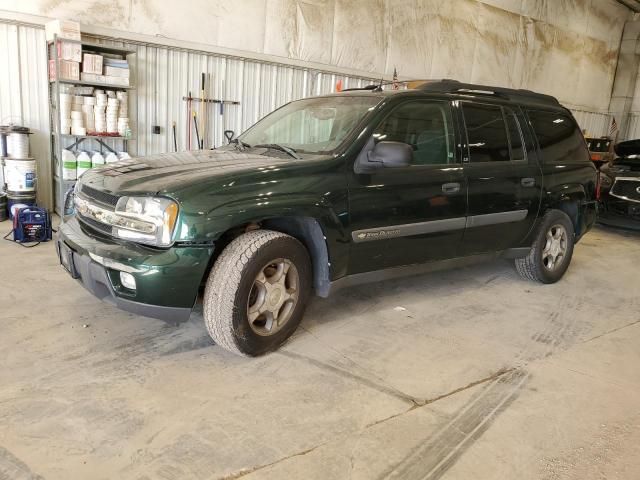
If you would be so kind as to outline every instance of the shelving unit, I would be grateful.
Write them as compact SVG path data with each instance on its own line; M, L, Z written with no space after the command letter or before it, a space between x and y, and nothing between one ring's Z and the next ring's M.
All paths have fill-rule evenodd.
M96 142L100 151L106 150L111 152L122 151L129 151L129 142L134 141L135 137L126 137L110 135L76 135L61 133L61 119L59 105L60 99L61 85L86 86L107 90L122 91L135 89L134 84L126 86L60 78L60 59L56 45L58 41L80 44L83 52L88 51L100 54L114 54L121 55L128 60L129 64L134 64L130 56L135 55L135 51L122 48L97 44L89 42L54 37L54 40L48 42L48 60L54 60L55 79L49 81L50 122L53 182L54 204L56 213L62 214L66 194L75 184L76 180L64 180L62 158L62 149L75 149L84 142ZM135 96L130 95L128 108L131 110ZM135 80L130 76L130 83Z

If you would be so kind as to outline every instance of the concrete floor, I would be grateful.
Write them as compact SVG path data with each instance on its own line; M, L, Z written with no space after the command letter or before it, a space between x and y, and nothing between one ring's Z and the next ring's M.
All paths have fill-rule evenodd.
M198 313L180 327L123 313L94 299L59 268L52 243L29 250L0 241L0 479L263 479L415 479L640 479L640 235L597 228L577 247L570 271L558 285L544 286L521 280L507 261L346 290L327 300L314 300L297 334L281 351L255 360L232 356L211 344ZM0 224L3 235L10 224Z

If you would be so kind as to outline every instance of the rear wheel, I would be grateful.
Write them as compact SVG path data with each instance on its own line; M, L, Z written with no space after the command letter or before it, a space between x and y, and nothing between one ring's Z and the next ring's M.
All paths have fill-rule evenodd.
M306 249L297 239L281 233L267 230L256 230L237 237L222 252L214 265L206 284L204 300L204 316L207 329L215 343L232 352L249 356L257 356L276 349L294 332L301 320L311 288L311 263Z
M566 213L558 210L551 210L546 214L541 223L535 240L528 255L515 260L515 266L520 275L525 278L547 284L557 282L565 273L571 261L575 239L573 223Z

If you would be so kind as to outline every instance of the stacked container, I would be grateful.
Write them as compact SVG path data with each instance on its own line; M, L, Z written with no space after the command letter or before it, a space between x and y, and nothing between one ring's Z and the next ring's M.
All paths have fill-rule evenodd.
M106 123L107 133L118 133L118 122L119 104L119 100L114 97L109 97L106 112Z
M36 160L29 156L29 138L30 132L28 128L17 126L0 127L0 133L2 149L2 170L3 184L6 184L7 192L7 205L10 210L13 205L22 205L26 206L35 204L36 190Z
M105 111L107 106L108 100L107 96L103 90L96 90L95 97L96 101L94 109L95 121L95 131L98 133L106 133L106 113Z
M60 133L65 134L70 134L72 125L71 120L71 115L73 99L73 95L69 93L60 93L59 105L60 117Z

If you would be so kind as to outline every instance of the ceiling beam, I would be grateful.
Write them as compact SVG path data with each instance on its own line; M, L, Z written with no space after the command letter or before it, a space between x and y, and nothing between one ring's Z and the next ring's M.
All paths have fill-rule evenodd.
M625 6L631 10L636 13L640 13L640 1L636 0L617 0L617 2Z

